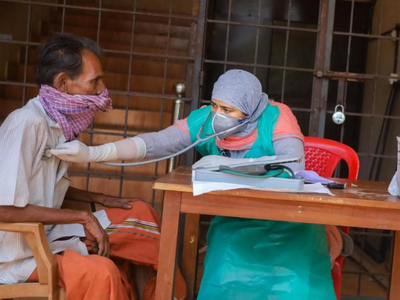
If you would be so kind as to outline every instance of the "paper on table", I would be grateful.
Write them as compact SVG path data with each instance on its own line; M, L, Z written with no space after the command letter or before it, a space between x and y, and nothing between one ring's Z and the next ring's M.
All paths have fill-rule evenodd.
M274 188L262 188L244 185L227 183L216 182L196 181L192 180L193 184L193 195L196 196L205 193L213 191L217 191L237 189L249 189L267 191L285 192L300 193L314 193L327 194L333 196L329 189L325 188L321 183L309 184L305 184L303 190L280 189Z

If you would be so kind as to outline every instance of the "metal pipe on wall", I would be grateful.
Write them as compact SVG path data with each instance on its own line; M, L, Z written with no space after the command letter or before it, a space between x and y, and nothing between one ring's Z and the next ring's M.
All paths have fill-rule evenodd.
M177 98L175 101L174 106L174 110L172 123L174 123L183 117L184 105L184 100L182 99L185 95L185 91L186 87L184 83L179 83L174 86L174 90L177 96ZM168 165L168 172L170 172L175 168L179 161L179 157L174 157L169 160Z

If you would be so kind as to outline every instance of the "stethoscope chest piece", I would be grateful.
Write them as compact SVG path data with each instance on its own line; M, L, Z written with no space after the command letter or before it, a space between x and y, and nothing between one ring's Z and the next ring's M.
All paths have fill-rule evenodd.
M47 146L46 146L42 155L41 159L44 160L44 161L49 159L53 156L50 152L51 148Z

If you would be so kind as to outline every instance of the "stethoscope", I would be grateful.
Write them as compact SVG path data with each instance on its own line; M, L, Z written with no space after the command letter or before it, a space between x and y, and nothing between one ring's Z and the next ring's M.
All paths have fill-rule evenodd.
M48 146L46 146L44 150L42 155L41 160L46 161L51 158L54 156L50 153L50 151L52 148Z
M248 123L250 121L250 117L241 123L233 127L220 132L209 135L205 133L206 137L201 138L206 122L211 114L210 111L202 124L198 132L196 137L196 141L187 147L173 154L159 158L155 159L138 162L126 163L119 163L97 162L104 165L113 166L117 166L121 167L130 166L138 166L153 163L172 158L178 156L187 151L193 148L199 144L206 141L216 137L220 135L229 133ZM54 156L50 153L51 147L46 146L42 155L41 160L46 161Z

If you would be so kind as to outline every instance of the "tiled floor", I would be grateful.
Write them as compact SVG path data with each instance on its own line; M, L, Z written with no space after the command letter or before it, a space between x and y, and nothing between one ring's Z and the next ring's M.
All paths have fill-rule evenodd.
M367 298L363 297L359 298L349 297L342 297L342 300L353 299L361 299L365 300L374 299L387 299L387 290L379 283L375 279L370 276L366 275L362 275L359 281L359 274L348 274L344 273L342 277L342 295L349 296L355 296L359 295L372 297L374 298ZM359 266L352 258L348 258L345 260L344 271L359 271Z
M363 296L343 296L342 295L341 300L384 300L388 298L375 297Z

